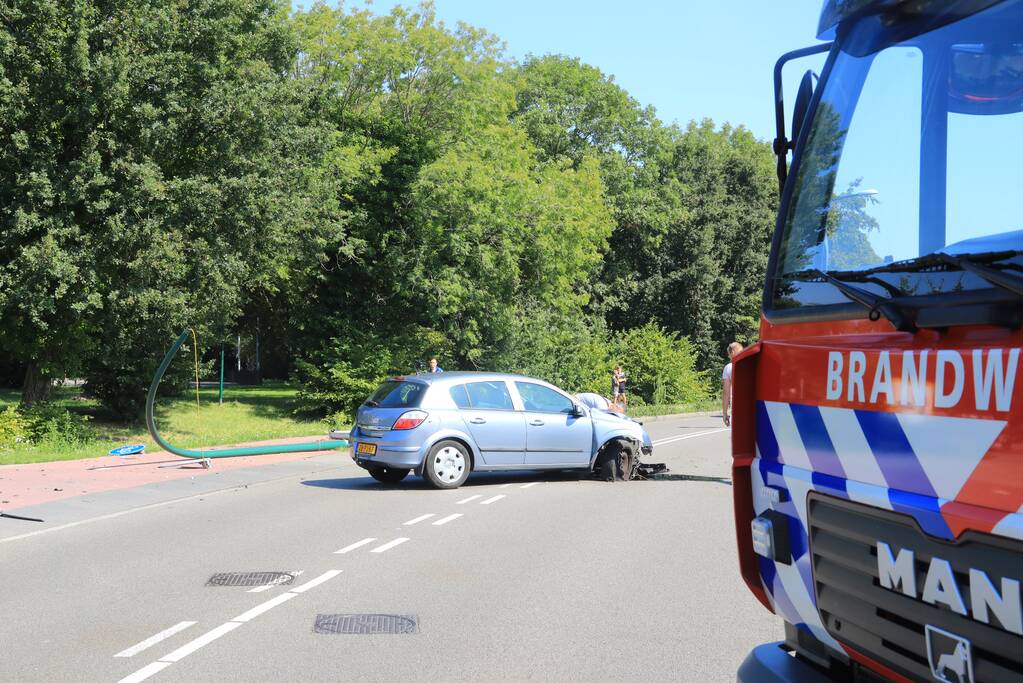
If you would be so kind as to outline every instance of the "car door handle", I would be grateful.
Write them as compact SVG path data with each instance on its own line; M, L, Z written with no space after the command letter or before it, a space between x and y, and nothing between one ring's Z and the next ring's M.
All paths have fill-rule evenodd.
M475 417L470 420L470 423L475 424L485 424L486 420L480 417Z
M545 424L543 420L537 419L532 419L529 424L532 426L542 426Z

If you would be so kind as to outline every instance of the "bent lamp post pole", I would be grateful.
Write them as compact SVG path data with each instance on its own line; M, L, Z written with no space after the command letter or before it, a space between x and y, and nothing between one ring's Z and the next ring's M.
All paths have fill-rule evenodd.
M310 452L343 448L348 447L348 442L343 440L318 441L306 443L230 448L215 450L195 450L176 447L167 442L157 431L154 416L154 406L157 389L165 373L176 353L191 332L190 328L185 328L167 352L154 377L148 392L146 404L146 424L151 435L160 447L171 453L187 458L206 459L282 453Z

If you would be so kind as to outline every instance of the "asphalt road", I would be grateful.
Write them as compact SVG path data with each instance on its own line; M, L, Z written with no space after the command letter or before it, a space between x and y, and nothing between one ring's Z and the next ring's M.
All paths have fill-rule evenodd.
M655 445L654 461L666 461L674 473L694 475L691 480L604 483L562 474L523 473L474 476L458 491L434 491L415 478L389 489L372 481L343 454L325 455L282 470L224 475L213 490L191 494L168 483L65 505L47 508L58 522L41 526L0 518L0 678L15 681L73 681L436 680L641 680L728 681L752 646L781 637L781 626L746 590L736 570L727 433L718 417L648 422ZM324 634L313 631L318 615L399 614L416 618L417 632L400 634ZM216 572L296 572L290 584L260 589L206 585Z

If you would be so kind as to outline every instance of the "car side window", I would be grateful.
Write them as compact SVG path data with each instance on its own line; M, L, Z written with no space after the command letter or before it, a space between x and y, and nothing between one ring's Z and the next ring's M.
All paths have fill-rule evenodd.
M466 390L466 385L462 384L451 387L450 394L458 408L463 409L468 409L472 407Z
M547 387L537 384L525 382L516 382L516 387L522 398L525 411L556 413L572 413L574 408L573 403L570 399Z
M510 393L504 381L485 381L469 383L465 385L471 407L478 409L515 410Z

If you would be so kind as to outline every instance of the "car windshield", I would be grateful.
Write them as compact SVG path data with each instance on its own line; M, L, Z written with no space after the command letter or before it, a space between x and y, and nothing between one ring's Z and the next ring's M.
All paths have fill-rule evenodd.
M370 398L366 401L366 405L384 408L397 408L418 407L426 386L420 383L395 380L388 380L383 382Z
M822 275L829 274L882 297L930 295L992 288L991 282L945 260L943 254L980 257L992 267L1011 272L1023 268L1023 194L1016 188L1018 159L1023 158L1023 1L1012 0L955 23L863 55L849 50L864 44L852 29L832 63L795 174L770 293L774 309L849 302L848 298Z

